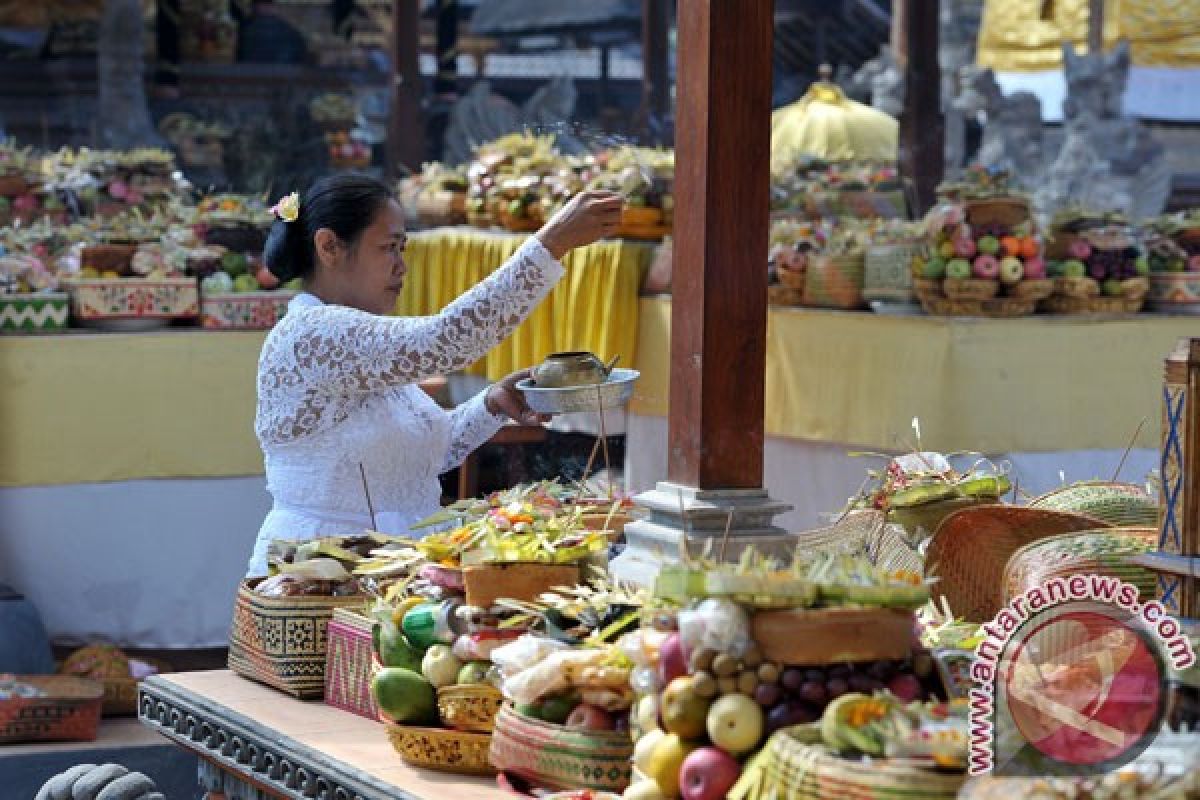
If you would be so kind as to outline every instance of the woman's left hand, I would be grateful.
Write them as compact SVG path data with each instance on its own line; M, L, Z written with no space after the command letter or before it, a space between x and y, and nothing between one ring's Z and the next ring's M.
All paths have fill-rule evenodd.
M549 416L536 413L529 408L521 391L515 387L518 382L530 377L530 370L526 369L509 375L488 389L484 401L488 411L497 416L507 416L520 424L530 426L543 424L551 420Z

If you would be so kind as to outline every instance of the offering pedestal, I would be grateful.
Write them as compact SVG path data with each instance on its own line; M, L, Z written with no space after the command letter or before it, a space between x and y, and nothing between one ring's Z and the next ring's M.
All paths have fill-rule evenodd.
M655 488L636 497L634 503L648 515L625 525L626 549L611 563L610 570L619 580L652 587L661 565L682 562L686 552L698 557L707 549L709 557L735 561L745 549L752 546L761 553L789 560L798 540L797 536L773 524L774 517L792 510L790 505L772 500L764 489L718 490L701 490L668 482L659 482Z

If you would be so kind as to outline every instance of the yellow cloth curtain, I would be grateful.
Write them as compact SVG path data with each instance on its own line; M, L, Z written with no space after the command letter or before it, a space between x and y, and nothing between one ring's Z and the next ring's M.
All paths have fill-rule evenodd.
M1061 43L1069 40L1081 49L1085 48L1089 15L1087 0L986 0L978 41L978 64L999 70L1016 72L1057 70L1062 68ZM1133 64L1141 66L1181 67L1190 68L1200 67L1200 0L1105 0L1104 47L1111 50L1121 38L1130 41Z
M468 371L495 381L516 370L534 365L553 352L587 349L606 360L618 354L627 367L635 362L638 337L638 295L653 253L652 245L624 240L603 241L572 252L563 260L567 275L523 325ZM412 234L406 254L408 273L396 312L403 315L433 315L503 264L526 238L518 235L453 228Z
M975 450L993 453L1125 448L1141 420L1148 420L1136 446L1158 447L1163 359L1180 337L1196 334L1194 318L1145 315L1118 321L1046 316L1007 320L969 320L933 317L897 317L775 308L770 311L768 324L765 428L769 435L883 450L904 449L913 445L912 417L920 418L924 446L940 451ZM665 416L668 410L670 299L647 298L642 301L638 368L642 373L629 410L642 415Z

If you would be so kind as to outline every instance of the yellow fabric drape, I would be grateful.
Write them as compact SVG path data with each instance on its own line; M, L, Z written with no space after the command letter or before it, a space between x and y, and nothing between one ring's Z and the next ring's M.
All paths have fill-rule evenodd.
M1188 317L1143 316L1115 321L1049 316L1006 320L971 320L931 317L895 317L776 308L770 311L768 324L765 427L768 435L886 450L912 446L911 418L919 416L924 447L942 451L975 450L993 453L1125 448L1141 420L1148 420L1136 446L1158 448L1162 362L1179 337L1195 334L1196 322ZM638 367L642 373L630 409L635 414L665 416L668 410L670 299L647 298L642 301Z
M513 334L468 371L495 381L514 371L534 365L554 351L588 350L606 360L620 354L623 364L630 367L636 359L639 291L653 253L652 245L622 240L600 242L572 252L565 259L566 275L550 295ZM524 241L524 236L455 228L415 233L410 238L406 255L408 272L396 312L403 315L429 315L437 312L502 265Z
M1001 71L1019 72L1057 70L1062 68L1061 42L1072 41L1081 52L1086 46L1088 19L1088 0L986 0L978 40L977 64ZM1111 50L1121 38L1130 41L1133 64L1141 66L1200 68L1200 0L1105 0L1104 47Z

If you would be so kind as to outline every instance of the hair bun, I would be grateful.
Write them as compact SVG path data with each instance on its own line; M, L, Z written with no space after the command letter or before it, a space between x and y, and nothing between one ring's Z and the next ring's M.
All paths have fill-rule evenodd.
M303 246L304 226L298 221L290 223L277 219L273 223L264 246L263 260L269 270L280 282L285 283L307 273L311 268L311 264L303 263L310 259L310 255Z

